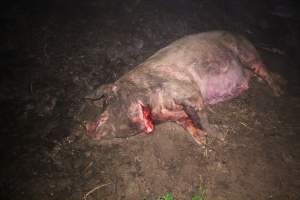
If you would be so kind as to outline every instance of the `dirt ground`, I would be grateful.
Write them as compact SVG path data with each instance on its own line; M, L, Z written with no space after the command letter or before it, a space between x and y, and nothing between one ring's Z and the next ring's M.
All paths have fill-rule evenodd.
M78 1L19 1L2 3L0 16L1 26L0 67L1 142L0 199L73 199L82 199L88 194L87 199L142 200L156 200L167 192L171 192L175 199L184 200L205 191L205 200L242 200L255 199L293 200L300 199L300 65L299 30L300 19L293 1L253 1L181 0L149 1L145 0L103 1L98 0ZM284 87L285 95L276 98L265 84L255 80L251 82L251 89L235 99L209 107L209 121L214 128L226 135L225 141L210 141L207 148L199 147L180 126L170 122L159 125L151 135L139 135L135 137L105 144L94 142L87 138L82 127L83 122L92 117L97 110L84 100L85 96L100 85L114 81L162 47L187 34L220 29L241 33L250 39L256 46L269 69L280 74L288 83ZM280 6L285 8L289 11L277 11Z

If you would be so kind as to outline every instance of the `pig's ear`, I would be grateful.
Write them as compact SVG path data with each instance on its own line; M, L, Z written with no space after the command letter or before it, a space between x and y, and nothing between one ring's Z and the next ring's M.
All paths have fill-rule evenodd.
M116 96L117 93L119 88L114 84L106 84L99 87L84 98L87 100L88 100L92 101L96 106L103 106L103 103L107 104L112 98Z
M147 133L148 133L152 132L154 127L151 115L151 110L149 106L145 105L140 101L139 101L136 103L131 104L129 112L132 116L131 115L132 122L136 124L141 130Z

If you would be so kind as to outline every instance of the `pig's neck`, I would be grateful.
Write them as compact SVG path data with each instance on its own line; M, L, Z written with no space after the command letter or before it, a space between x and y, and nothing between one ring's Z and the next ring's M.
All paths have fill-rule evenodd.
M118 84L120 89L119 88L120 93L119 94L123 101L123 102L130 103L128 104L140 101L143 102L144 105L149 105L150 103L150 95L154 93L154 89L150 88L141 87L141 86L134 84L131 83L130 85L126 84L123 83L123 84L120 83Z

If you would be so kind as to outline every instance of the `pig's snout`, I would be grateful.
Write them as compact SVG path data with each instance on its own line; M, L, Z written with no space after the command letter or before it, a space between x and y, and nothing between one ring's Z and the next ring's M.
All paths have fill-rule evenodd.
M100 125L96 122L90 122L86 124L86 132L87 136L91 137L91 138L96 140L105 139L110 139L114 137L114 132L113 128L108 125L109 124L104 124Z

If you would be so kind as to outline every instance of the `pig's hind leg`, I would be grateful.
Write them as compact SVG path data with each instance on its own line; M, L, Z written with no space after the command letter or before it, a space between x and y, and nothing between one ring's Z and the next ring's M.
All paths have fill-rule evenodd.
M280 84L284 84L284 80L278 75L274 73L269 72L261 61L257 61L257 62L252 63L248 66L253 73L264 80L269 86L272 89L275 96L279 96L283 94L283 90L281 89Z

